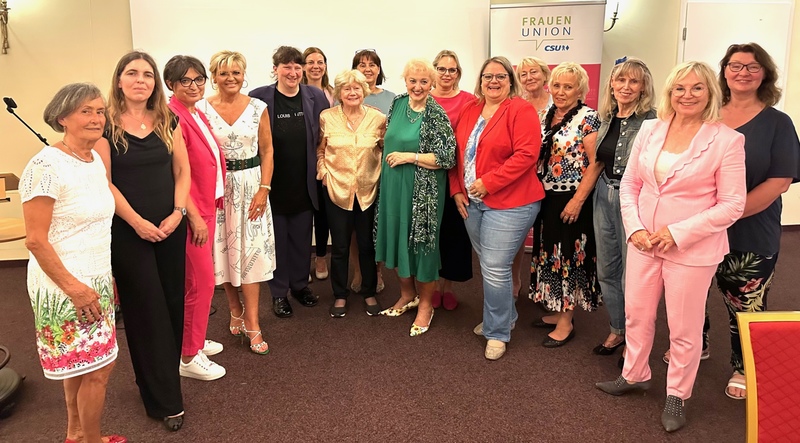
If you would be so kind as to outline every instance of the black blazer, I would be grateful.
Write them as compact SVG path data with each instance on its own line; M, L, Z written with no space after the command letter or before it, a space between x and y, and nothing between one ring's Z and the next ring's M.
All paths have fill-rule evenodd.
M316 149L320 141L320 115L322 111L330 107L329 103L322 90L308 85L300 84L300 90L307 134L307 183L308 193L315 209L319 210L320 206L316 183L316 170L317 164ZM277 83L257 88L249 92L249 96L259 99L267 104L271 127L274 128L275 109L274 100Z

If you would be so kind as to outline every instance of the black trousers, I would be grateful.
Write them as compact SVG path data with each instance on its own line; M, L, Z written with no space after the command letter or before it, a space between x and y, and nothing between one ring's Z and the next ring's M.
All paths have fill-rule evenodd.
M136 380L147 415L158 419L183 412L179 367L183 332L184 307L186 224L185 218L173 233L163 241L154 243L141 239L127 222L115 216L112 225L112 267L118 290L121 307L125 321L125 331Z
M439 239L440 244L441 266L439 276L448 280L458 282L466 282L472 278L472 245L465 227L464 221L457 209L454 199L448 196L445 201ZM449 196L449 182L447 193Z
M331 253L331 283L335 299L346 299L349 293L347 282L349 270L349 250L353 231L355 231L359 255L359 264L362 277L362 285L359 294L366 298L375 296L377 281L377 271L375 259L375 251L373 239L373 228L376 203L374 203L362 211L357 198L351 211L343 209L332 202L326 190L322 193L327 212L332 242Z
M315 253L317 257L325 257L327 253L327 246L329 234L329 223L327 219L327 211L326 204L320 200L319 209L314 211L314 220L313 218L315 241ZM317 179L317 189L320 196L327 192L327 189L322 186L322 181Z
M310 252L312 229L312 218L313 210L309 210L294 214L273 214L273 221L276 255L276 269L273 274L273 279L267 281L273 298L286 297L289 290L299 291L307 287L310 268Z

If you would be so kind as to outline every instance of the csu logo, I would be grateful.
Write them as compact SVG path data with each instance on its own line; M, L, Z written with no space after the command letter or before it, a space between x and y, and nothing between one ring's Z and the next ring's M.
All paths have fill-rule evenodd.
M551 52L555 52L566 51L570 50L568 45L547 45L544 47L544 51Z

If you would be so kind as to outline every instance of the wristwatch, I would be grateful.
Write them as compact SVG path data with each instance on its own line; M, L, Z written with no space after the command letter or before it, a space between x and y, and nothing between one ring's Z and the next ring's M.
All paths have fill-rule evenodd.
M185 217L187 215L187 211L185 207L174 207L174 211L178 211L182 214L181 215Z

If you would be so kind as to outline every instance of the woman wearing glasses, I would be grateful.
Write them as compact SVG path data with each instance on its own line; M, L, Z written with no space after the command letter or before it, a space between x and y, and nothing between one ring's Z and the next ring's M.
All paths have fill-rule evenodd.
M376 260L384 262L387 268L396 268L400 283L400 297L391 308L381 311L382 316L399 316L411 308L420 307L410 330L410 336L418 336L428 331L434 314L432 299L440 266L439 233L444 207L446 172L454 163L455 137L446 113L429 94L435 79L435 71L430 62L416 58L407 63L402 74L408 91L396 97L388 114L377 217Z
M729 250L726 231L744 212L746 197L744 136L719 121L722 97L719 85L711 68L703 62L686 62L674 68L667 80L658 111L658 119L644 122L634 144L620 187L621 210L628 242L626 269L626 356L622 373L615 381L596 383L596 387L612 395L650 388L651 376L649 362L659 301L664 294L670 335L671 357L667 374L667 397L661 419L665 430L672 433L686 424L684 401L691 397L702 350L702 333L707 290L718 264Z
M483 278L484 303L482 332L487 340L484 356L490 360L498 360L504 354L517 318L514 300L512 277L512 263L537 215L544 192L535 171L541 140L539 121L535 109L519 97L519 86L510 62L504 57L493 57L483 63L475 90L478 100L466 106L460 116L456 130L457 147L456 166L449 173L450 189L459 212L464 220L473 247L479 259Z
M573 315L577 306L591 312L597 308L601 291L597 283L595 243L592 221L592 194L603 164L596 162L595 153L597 133L600 123L597 113L582 102L588 91L588 74L579 64L564 61L552 70L549 86L553 101L542 123L543 140L539 162L546 194L536 228L539 239L539 248L532 257L535 270L530 279L535 285L532 298L538 302L543 301L552 314L544 317L533 325L553 330L544 338L543 346L550 348L563 346L574 337Z
M736 312L759 312L767 309L767 295L773 279L779 251L781 232L781 196L800 176L800 146L794 126L789 116L772 107L780 100L781 91L777 86L778 73L773 58L757 43L731 45L720 63L719 81L722 91L722 123L745 135L747 197L743 215L727 230L731 250L719 265L716 274L716 280L729 312L732 354L731 361L734 371L724 393L733 399L744 399L746 395L741 345L736 317Z
M464 221L458 212L454 200L450 197L450 188L447 184L440 238L441 265L437 289L434 293L432 303L434 308L443 307L447 310L454 310L458 305L458 301L452 289L452 281L463 282L472 279L472 252L468 234L464 225ZM430 93L436 101L446 112L452 127L455 131L461 110L476 99L473 94L459 89L459 83L462 73L462 68L455 52L447 50L441 50L433 61L433 65L436 70L436 79L434 87Z
M259 321L259 303L260 283L271 279L276 268L274 231L269 196L273 170L273 148L269 119L264 102L241 93L247 62L241 53L229 51L222 51L213 55L210 62L212 81L218 93L197 104L208 118L213 133L226 160L226 173L223 206L217 210L217 223L214 241L215 283L223 285L230 309L230 333L248 340L250 351L262 355L268 353L269 347L263 336ZM242 294L240 301L239 286Z

